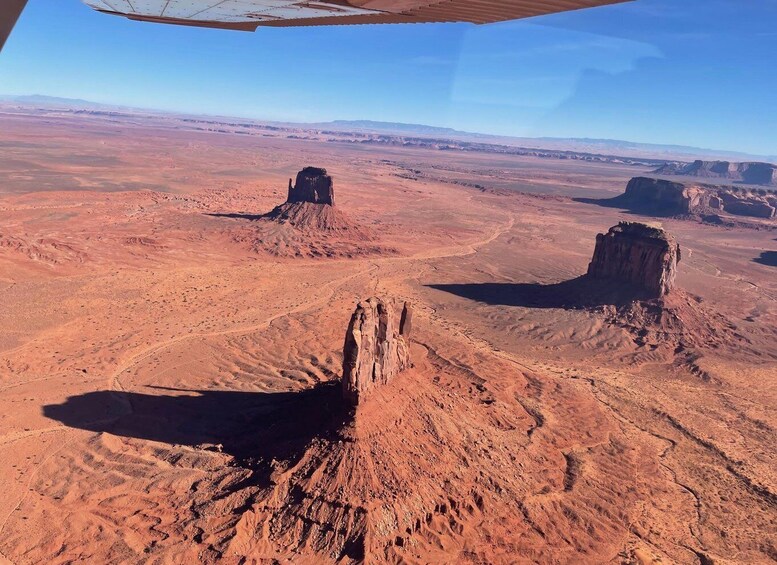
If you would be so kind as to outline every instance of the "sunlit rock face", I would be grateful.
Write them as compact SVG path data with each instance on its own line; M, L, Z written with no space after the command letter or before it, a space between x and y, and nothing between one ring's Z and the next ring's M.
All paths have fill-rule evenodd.
M745 162L709 161L697 160L691 163L672 162L664 164L653 172L657 174L669 174L683 176L692 176L704 178L711 178L724 179L756 185L777 185L777 165L764 162Z
M674 288L678 262L681 258L680 249L674 238L663 229L636 222L621 222L606 233L597 235L595 251L588 268L588 276L592 278L616 280L640 288L651 298L659 298L666 295Z
M393 305L374 297L360 302L353 314L347 330L343 352L343 397L352 407L362 403L374 389L389 382L397 374L411 366L410 353L408 340L411 324L411 310L409 304L405 303L399 318Z

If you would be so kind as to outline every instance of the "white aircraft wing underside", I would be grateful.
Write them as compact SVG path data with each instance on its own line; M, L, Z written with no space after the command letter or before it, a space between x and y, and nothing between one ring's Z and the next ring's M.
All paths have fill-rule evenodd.
M442 22L466 22L482 24L618 3L633 0L82 0L85 4L98 11L142 21L252 31L259 26L271 26L275 27L362 24ZM0 0L0 50L9 34L28 0ZM61 2L76 0L55 0Z
M251 30L259 26L292 26L385 23L460 22L481 24L617 3L631 0L81 0L86 4L99 11L125 16L133 19L157 22Z
M87 5L98 10L142 17L164 18L176 20L222 22L227 23L253 22L362 15L375 13L373 11L340 5L328 4L321 2L303 2L292 0L114 0L83 0Z

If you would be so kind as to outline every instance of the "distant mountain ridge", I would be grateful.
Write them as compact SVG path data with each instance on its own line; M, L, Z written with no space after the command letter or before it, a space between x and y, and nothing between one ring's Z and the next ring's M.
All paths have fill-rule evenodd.
M91 101L83 99L75 99L42 95L4 95L0 94L0 103L12 103L24 106L30 106L42 108L97 111L127 111L139 113L146 112L162 113L161 110L138 108L113 104L108 104Z
M401 122L389 122L370 120L338 120L314 123L295 123L256 119L255 122L292 124L302 128L328 128L341 131L360 130L372 132L424 137L429 136L445 136L457 139L474 139L515 146L534 147L543 149L566 150L595 153L605 151L610 153L632 156L636 154L642 157L651 156L659 159L692 161L697 157L705 157L709 160L716 159L725 159L739 161L761 161L777 163L777 155L755 155L733 151L710 149L679 145L634 142L625 140L590 138L526 137L508 136L462 131L453 128ZM11 102L23 105L33 105L47 107L62 107L82 109L125 110L155 112L167 114L194 115L183 112L170 112L147 108L138 108L100 103L85 100L41 95L0 95L0 102ZM234 119L234 116L219 116L226 119Z

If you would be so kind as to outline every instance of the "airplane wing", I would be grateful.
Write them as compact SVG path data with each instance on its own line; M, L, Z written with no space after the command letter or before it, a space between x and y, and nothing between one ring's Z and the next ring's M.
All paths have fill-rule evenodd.
M81 0L95 10L141 21L251 31L260 26L278 27L363 24L443 22L465 22L483 24L631 1L627 0ZM14 25L28 0L0 0L0 50Z
M254 31L259 26L277 27L362 24L444 22L467 22L482 24L618 3L631 0L83 0L84 3L101 12L125 16L132 19L153 22Z

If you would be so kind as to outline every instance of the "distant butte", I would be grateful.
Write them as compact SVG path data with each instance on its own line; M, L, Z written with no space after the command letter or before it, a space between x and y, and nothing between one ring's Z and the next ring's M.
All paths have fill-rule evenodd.
M637 287L648 293L650 298L660 298L666 295L674 288L678 262L681 258L680 247L672 236L663 229L636 222L621 222L606 233L597 235L595 251L588 268L589 278L615 280Z
M292 186L292 179L289 180L287 203L306 202L334 206L334 185L332 177L327 174L327 170L323 168L311 167L306 167L297 174L296 183Z
M764 189L751 189L744 187L675 182L667 180L644 177L635 177L630 180L624 194L608 200L598 202L610 206L621 206L637 212L662 216L704 217L721 213L770 220L777 218L777 193Z
M756 185L777 186L777 165L764 162L747 162L709 161L697 160L691 163L675 162L666 163L654 171L655 174L662 174L724 179Z
M350 231L364 239L369 239L368 234L353 223L342 212L335 208L334 185L332 177L328 175L326 169L307 166L297 174L295 185L289 178L288 196L285 203L277 207L266 216L269 219L288 224L300 229L309 229L319 231Z

